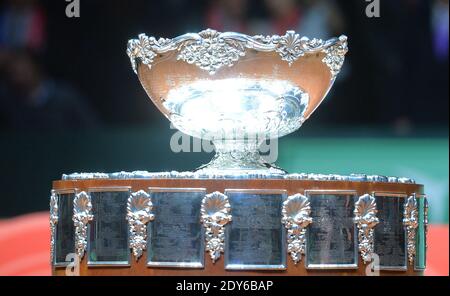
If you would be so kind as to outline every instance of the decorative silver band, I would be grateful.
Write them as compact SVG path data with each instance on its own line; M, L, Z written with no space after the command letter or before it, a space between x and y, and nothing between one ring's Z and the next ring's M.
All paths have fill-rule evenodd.
M207 194L202 201L200 213L201 213L201 221L205 228L205 235L206 245L205 250L210 253L211 260L215 263L224 251L224 246L225 232L224 226L232 220L231 207L227 196L217 191L210 194Z
M418 226L418 216L417 201L415 196L409 196L405 202L404 207L404 212L403 223L406 229L407 233L407 247L408 259L411 265L414 263L414 258L416 254L416 230Z
M92 205L90 195L83 190L75 195L74 201L73 216L72 220L73 220L75 228L75 247L76 253L81 261L85 253L87 246L87 226L89 222L93 219L92 210Z
M132 193L128 199L127 204L127 214L126 219L128 220L129 228L129 246L133 253L136 259L136 261L142 256L143 252L146 248L147 242L147 223L154 220L155 216L152 212L153 206L150 196L148 193L140 189L139 191Z
M300 173L284 174L286 175L274 174L269 171L266 173L253 174L241 173L225 174L227 173L209 174L194 172L179 172L175 171L167 172L159 172L137 171L130 172L120 171L122 172L106 173L82 173L62 174L62 180L74 180L97 179L176 179L262 179L275 179L298 180L332 181L370 182L394 183L411 184L416 184L415 180L410 178L378 175L352 174L348 175L330 174Z
M372 258L372 254L374 253L374 232L373 228L379 223L379 221L376 215L377 211L375 198L371 195L365 194L360 196L358 200L355 204L354 217L354 221L357 225L358 229L358 247L362 258L365 263L370 262Z
M314 38L301 37L293 31L288 31L282 36L277 35L267 36L249 36L241 33L229 32L222 33L211 29L207 29L198 33L188 33L172 39L148 37L144 34L140 34L137 39L128 40L127 53L130 58L133 70L137 73L137 66L138 60L150 68L157 55L172 51L178 51L177 59L195 65L211 74L225 66L231 67L240 57L245 56L247 48L264 52L274 51L280 55L281 59L290 65L302 56L308 53L325 52L325 57L322 61L329 67L333 78L339 73L344 61L344 57L348 50L347 43L347 37L343 35L326 41Z

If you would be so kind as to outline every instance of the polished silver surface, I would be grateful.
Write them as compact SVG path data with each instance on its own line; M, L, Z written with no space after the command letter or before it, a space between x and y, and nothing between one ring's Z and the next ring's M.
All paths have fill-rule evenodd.
M195 137L214 141L215 148L224 151L236 150L244 152L244 148L253 152L258 152L258 147L262 140L271 137L281 137L299 128L305 119L305 114L309 104L309 95L303 90L288 81L278 80L242 79L238 78L229 78L217 80L205 80L197 81L169 92L163 104L171 113L171 120L173 124L189 134ZM244 146L244 136L251 140Z
M230 270L283 270L287 268L286 257L286 231L282 222L282 205L287 196L286 190L252 189L225 189L225 195L229 198L231 206L231 213L233 216L233 221L227 225L225 235L225 269Z
M306 190L305 194L309 199L311 203L311 215L313 222L307 230L307 238L305 267L308 269L358 269L358 256L357 229L353 220L355 204L357 197L357 192L350 190Z
M87 247L87 226L89 222L93 220L92 209L92 205L90 195L83 190L75 195L73 203L73 215L72 219L74 223L75 229L75 250L80 260L83 258Z
M205 238L203 228L200 222L201 216L201 206L202 200L206 194L206 189L202 188L150 188L149 193L154 206L155 219L148 228L147 266L156 267L187 268L204 268Z
M375 197L377 208L377 216L379 220L378 224L374 229L374 252L379 256L379 270L390 270L403 271L407 270L407 263L408 259L407 248L407 237L406 230L403 224L403 216L405 211L404 207L406 204L407 195L403 193L381 192L374 192L373 195Z
M126 218L128 222L129 232L129 248L131 249L136 261L142 256L143 252L147 246L147 224L155 219L154 213L152 212L153 208L153 204L149 194L143 190L140 190L131 194L127 201L127 211Z
M355 204L354 217L354 221L358 228L358 248L364 263L372 261L374 252L374 229L379 222L379 220L377 217L377 207L375 197L369 194L365 194L360 196L358 200Z
M229 201L228 196L217 191L204 196L201 205L201 222L205 228L205 234L206 244L205 251L209 252L210 257L213 263L216 262L224 251L225 239L225 225L232 221L231 208Z
M290 196L283 202L282 215L282 222L287 230L287 250L296 265L301 259L301 255L305 254L306 230L309 224L313 222L310 216L311 210L310 203L307 197L299 193Z
M407 234L407 250L409 263L412 264L414 263L414 258L416 254L416 235L418 224L418 212L417 201L414 195L408 197L406 201L404 206L403 219L403 223L406 228Z
M90 197L92 205L92 219L88 225L87 248L87 266L92 267L121 266L130 266L130 258L131 256L129 247L128 224L126 219L127 209L127 201L130 195L131 187L107 187L89 188L88 193Z

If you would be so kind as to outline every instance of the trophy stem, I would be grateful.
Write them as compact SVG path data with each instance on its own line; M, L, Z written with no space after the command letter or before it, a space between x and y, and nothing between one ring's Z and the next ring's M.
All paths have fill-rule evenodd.
M259 151L260 142L249 140L223 140L219 141L213 141L216 154L210 162L196 169L196 172L208 174L238 174L242 173L261 174L286 174L287 172L264 160Z

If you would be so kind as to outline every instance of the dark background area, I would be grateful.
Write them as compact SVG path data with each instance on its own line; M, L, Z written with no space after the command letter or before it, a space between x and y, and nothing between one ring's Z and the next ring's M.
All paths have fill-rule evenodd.
M171 154L167 143L173 131L168 129L168 122L149 100L132 70L126 52L127 41L142 32L154 37L173 37L188 32L197 32L209 27L221 31L237 31L250 34L282 34L289 28L309 37L330 38L344 33L349 39L349 52L341 73L326 101L302 129L302 136L367 137L448 137L448 0L380 0L380 18L368 18L365 13L368 2L361 0L330 1L320 0L209 0L195 1L179 0L149 1L142 0L124 1L80 0L80 18L68 18L65 12L68 1L7 0L0 3L0 116L1 186L4 194L0 208L0 217L47 209L51 180L59 179L61 174L77 171L188 170L209 159L209 155L187 153L180 155ZM300 137L299 132L290 137Z

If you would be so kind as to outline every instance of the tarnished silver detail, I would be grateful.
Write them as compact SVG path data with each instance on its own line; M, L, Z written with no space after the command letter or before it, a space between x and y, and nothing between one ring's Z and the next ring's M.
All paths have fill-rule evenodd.
M50 202L50 232L51 236L50 245L50 261L52 265L54 261L55 234L56 236L56 225L58 222L59 217L58 216L58 197L57 193L53 190L51 191Z
M414 263L414 259L416 252L416 230L418 226L418 214L417 201L414 196L409 196L405 202L404 206L403 219L403 223L406 228L407 234L407 247L408 259L411 265Z
M345 59L345 55L348 51L347 42L347 36L339 36L339 42L329 47L324 50L326 55L322 61L329 67L333 78L339 73Z
M380 222L376 215L377 211L376 206L376 202L374 197L368 194L363 194L365 195L360 196L358 200L355 204L354 217L354 221L357 225L358 229L358 247L362 258L365 263L371 261L372 255L374 251L374 232L373 228Z
M206 245L205 250L209 252L211 258L214 264L219 259L224 250L224 240L225 236L224 231L225 230L224 226L232 220L231 207L227 196L217 191L205 196L202 201L201 208L201 221L205 228L205 235Z
M75 195L74 202L73 215L72 219L74 223L75 229L75 250L81 261L85 253L87 246L87 224L93 219L92 210L92 205L90 195L83 190Z
M293 31L287 31L285 35L261 36L249 36L241 33L229 32L222 33L211 29L207 29L198 33L190 33L171 39L149 37L144 34L140 34L137 39L128 40L127 53L130 58L133 69L137 74L137 60L150 67L156 55L176 50L180 53L177 58L199 67L213 74L219 69L225 66L232 66L238 59L246 54L246 49L252 49L265 52L275 51L280 55L281 59L291 64L306 53L324 52L326 54L323 61L329 68L333 78L337 75L344 61L344 56L347 51L347 36L342 36L325 41L315 38L311 40L306 37L301 37Z
M216 171L212 170L205 172L194 172L190 171L180 172L176 171L164 172L133 171L128 173L124 171L111 173L84 173L62 174L62 180L106 179L193 179L276 179L299 180L334 181L369 182L399 183L410 184L417 183L411 178L375 175L355 174L346 175L332 174L301 173L281 174L276 170L260 171L256 173L252 171L241 170L231 171L225 171L218 169Z
M147 223L154 220L155 218L154 214L152 213L153 205L149 194L143 190L139 190L139 191L132 193L128 199L127 204L127 214L126 218L128 222L129 226L129 246L132 251L136 261L142 256L143 252L146 248L147 244Z
M282 215L282 222L287 230L288 253L290 254L293 261L297 264L301 260L301 256L305 253L306 233L306 227L312 222L312 218L310 216L311 210L310 203L307 197L299 193L288 197L286 201L283 202Z

